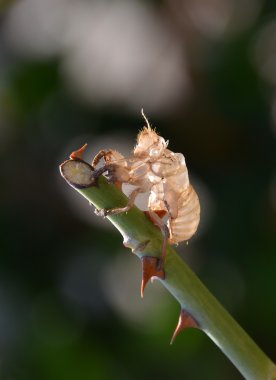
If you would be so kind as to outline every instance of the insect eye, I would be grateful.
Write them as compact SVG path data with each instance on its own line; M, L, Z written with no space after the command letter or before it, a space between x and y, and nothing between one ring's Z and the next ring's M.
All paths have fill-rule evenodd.
M150 156L156 158L154 157L158 157L160 155L160 151L156 149L151 149L150 152Z

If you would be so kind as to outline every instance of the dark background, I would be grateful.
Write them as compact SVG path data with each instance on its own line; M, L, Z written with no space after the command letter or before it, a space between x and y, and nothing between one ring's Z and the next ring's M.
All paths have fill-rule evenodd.
M61 179L58 166L75 149L88 142L88 161L102 148L117 148L125 152L131 152L138 131L144 124L139 111L143 107L152 124L170 143L171 150L184 153L193 183L199 194L202 206L202 221L197 236L177 248L203 281L269 356L276 361L276 277L276 173L275 168L276 138L276 6L274 1L190 0L107 2L56 0L0 1L0 154L1 158L0 217L1 250L0 277L0 379L16 380L27 379L63 380L150 379L242 379L240 375L214 344L199 331L189 330L179 336L172 347L169 342L178 318L179 305L159 284L149 285L143 301L139 297L140 263L122 244L122 239L116 230L93 215L93 209Z

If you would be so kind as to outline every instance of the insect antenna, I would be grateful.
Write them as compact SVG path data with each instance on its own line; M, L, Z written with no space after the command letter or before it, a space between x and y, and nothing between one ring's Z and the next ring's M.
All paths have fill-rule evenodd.
M146 122L148 129L152 129L151 128L150 124L144 112L143 107L141 110L141 113Z
M147 127L146 125L142 130L141 130L137 137L138 142L139 141L139 137L143 132L143 131L147 130L148 133L155 133L157 135L159 134L157 133L155 128L151 126L147 117L144 112L143 107L141 110L141 113L143 117L146 122Z

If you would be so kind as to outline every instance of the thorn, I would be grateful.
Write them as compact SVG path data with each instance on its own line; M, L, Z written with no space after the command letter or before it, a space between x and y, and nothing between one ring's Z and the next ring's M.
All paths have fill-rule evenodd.
M78 159L82 160L83 159L82 156L88 144L86 144L88 143L84 144L81 148L77 150L72 152L70 155L70 159L74 160Z
M181 310L181 311L178 323L171 340L170 343L171 345L180 332L188 328L199 328L199 324L197 322L187 311L183 310Z
M142 275L141 292L141 296L143 299L145 288L149 280L153 277L157 277L163 279L165 279L165 273L163 269L158 269L158 266L159 260L157 257L145 256L141 258L142 264Z

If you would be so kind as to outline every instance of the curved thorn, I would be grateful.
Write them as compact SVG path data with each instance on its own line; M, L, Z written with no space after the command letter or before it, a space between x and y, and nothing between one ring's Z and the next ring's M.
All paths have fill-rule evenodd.
M165 273L163 269L158 269L159 264L159 260L157 257L145 256L141 258L142 264L142 276L141 291L141 295L142 299L144 295L144 290L149 280L153 277L157 277L163 279L165 278Z
M88 144L86 144L88 143L84 144L81 148L77 150L72 152L70 155L70 159L74 159L73 160L77 159L82 160L82 156Z
M176 328L171 339L170 344L172 344L179 333L185 329L190 328L198 328L200 327L198 323L187 311L183 310L181 310L181 311L178 323Z

